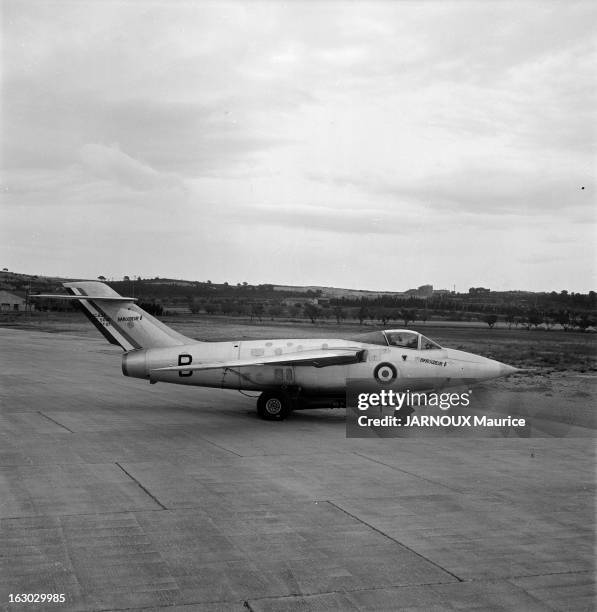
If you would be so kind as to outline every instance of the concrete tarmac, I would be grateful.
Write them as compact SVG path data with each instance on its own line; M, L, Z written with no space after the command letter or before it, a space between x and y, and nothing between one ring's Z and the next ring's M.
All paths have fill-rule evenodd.
M454 438L436 437L346 439L344 410L299 411L283 422L265 422L256 417L253 400L236 392L149 383L121 376L120 350L99 339L0 328L0 610L185 610L192 611L397 610L594 610L594 506L595 472L594 437L536 438ZM10 595L38 593L65 594L64 604L10 604Z

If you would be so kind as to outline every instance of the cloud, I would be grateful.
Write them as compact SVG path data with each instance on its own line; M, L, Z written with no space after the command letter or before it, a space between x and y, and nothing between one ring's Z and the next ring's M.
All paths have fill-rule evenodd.
M68 231L88 239L90 227L110 222L108 211L117 211L128 239L110 266L136 257L136 273L218 277L218 270L248 278L258 262L263 283L282 268L294 282L319 280L378 288L386 281L371 271L380 252L385 259L400 251L396 284L417 285L417 274L447 278L447 284L498 275L490 259L500 252L500 283L523 285L517 275L520 255L552 253L549 235L566 236L556 251L561 262L572 254L577 258L578 288L590 284L595 261L576 246L590 235L589 223L594 222L596 133L594 3L365 2L148 3L121 1L102 3L4 1L3 8L2 164L5 187L2 198L11 212L2 222L14 243L28 244L28 268L36 274L48 251L43 232L63 232L65 211L84 208L84 215L69 215ZM565 285L568 277L564 266L537 264L528 286ZM63 273L84 275L91 251L70 240L72 252L62 258ZM22 210L34 206L39 217L27 219ZM28 227L33 224L38 238L29 240ZM263 243L277 258L263 257ZM163 236L159 254L150 246Z
M415 180L377 175L324 175L312 172L307 176L314 181L332 184L341 189L357 189L368 195L382 196L386 200L414 205L427 210L486 215L501 215L505 213L523 216L534 216L558 212L565 208L567 214L575 211L592 220L596 182L582 167L575 168L568 165L555 169L550 165L527 168L500 166L498 159L493 167L490 162L464 165L451 171L439 170L435 173L420 176Z
M131 157L119 149L117 145L108 146L90 143L83 146L78 153L84 167L92 174L98 178L116 183L137 191L149 191L157 189L185 189L183 181L174 174L159 172L147 165Z
M408 219L391 212L380 210L337 209L323 206L270 206L263 205L230 209L225 213L232 222L255 225L275 225L285 227L305 228L311 230L328 232L334 234L392 234L402 231L410 231L421 227L422 221L421 217Z

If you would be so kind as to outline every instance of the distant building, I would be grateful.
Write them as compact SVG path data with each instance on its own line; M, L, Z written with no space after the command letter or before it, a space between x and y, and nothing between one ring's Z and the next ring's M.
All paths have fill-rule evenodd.
M172 286L189 287L193 287L197 285L197 282L193 281L189 281L168 279L153 279L155 280L144 281L147 283L153 285L163 285Z
M0 290L0 312L16 312L25 311L27 307L27 303L25 299L17 295L4 290Z
M319 303L318 298L292 297L294 298L289 298L282 300L282 304L286 306L296 306L294 305L304 306L305 304L309 304L318 305Z
M273 288L274 291L279 291L299 293L306 293L312 290L317 289L316 287L298 286L284 286L274 285Z
M192 314L192 309L187 306L165 306L164 309L164 314L169 315L185 315Z
M417 297L422 298L427 298L432 297L433 293L433 286L431 285L423 285L417 288Z
M471 295L478 295L487 294L491 293L489 288L479 287L470 287L468 293Z
M405 292L404 292L407 297L423 298L427 298L432 297L433 293L433 285L423 285L415 289L409 289Z

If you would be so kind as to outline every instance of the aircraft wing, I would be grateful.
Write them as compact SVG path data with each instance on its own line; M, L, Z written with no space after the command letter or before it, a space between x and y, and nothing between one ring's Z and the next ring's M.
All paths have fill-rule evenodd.
M289 365L310 366L319 368L323 367L356 363L363 361L365 356L365 350L359 347L343 347L338 348L311 350L265 357L256 357L248 359L234 360L223 362L212 362L194 363L187 365L156 368L150 372L186 371L195 371L226 368L225 369L251 366L274 365Z

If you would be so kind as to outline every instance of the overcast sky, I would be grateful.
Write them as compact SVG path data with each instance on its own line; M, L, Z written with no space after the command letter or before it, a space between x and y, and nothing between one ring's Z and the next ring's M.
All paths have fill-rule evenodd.
M399 291L429 282L436 287L587 291L596 288L596 85L595 2L286 2L27 2L3 0L2 4L2 209L0 221L0 266L14 271L77 277L164 276L218 282L310 284Z

